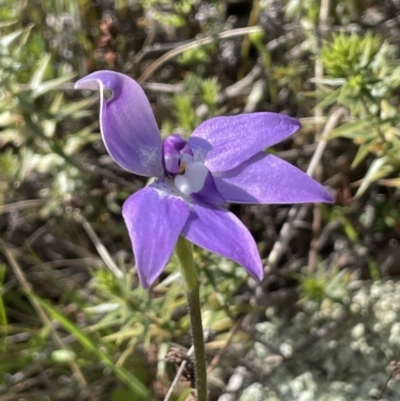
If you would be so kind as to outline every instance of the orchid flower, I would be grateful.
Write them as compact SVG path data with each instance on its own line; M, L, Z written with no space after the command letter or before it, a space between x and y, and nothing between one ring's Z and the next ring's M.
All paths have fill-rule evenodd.
M295 119L282 114L263 112L211 118L198 126L187 140L176 133L162 140L149 101L139 84L127 76L113 71L97 71L77 81L75 88L100 90L100 127L103 141L110 155L123 169L139 175L157 178L154 182L130 196L123 205L122 212L131 240L140 282L145 289L157 279L170 259L179 236L183 236L196 245L235 261L241 265L256 279L263 279L263 267L255 241L246 227L236 216L223 207L227 203L262 204L286 204L310 202L332 202L332 196L326 189L299 169L271 154L265 153L265 149L287 138L300 128L300 123ZM113 91L110 97L105 96L104 89Z

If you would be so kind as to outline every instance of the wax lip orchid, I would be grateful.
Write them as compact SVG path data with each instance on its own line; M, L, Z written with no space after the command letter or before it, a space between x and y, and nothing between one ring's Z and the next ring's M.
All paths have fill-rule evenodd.
M100 90L100 125L103 141L112 158L124 169L142 176L157 177L153 183L130 196L123 205L122 213L130 235L140 282L145 289L156 280L168 262L179 236L183 236L196 245L238 262L254 277L260 280L263 276L263 268L256 244L248 230L238 218L223 207L227 202L254 204L272 203L278 204L313 202L332 202L332 196L326 189L296 167L263 150L290 136L300 128L300 123L295 119L282 114L263 112L212 118L199 125L187 140L175 133L162 141L149 101L137 82L125 75L110 71L97 71L77 81L75 88ZM107 98L104 93L104 89L111 89L112 95Z

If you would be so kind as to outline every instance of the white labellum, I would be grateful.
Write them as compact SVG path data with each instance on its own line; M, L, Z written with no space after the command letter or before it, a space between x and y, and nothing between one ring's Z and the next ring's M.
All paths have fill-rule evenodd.
M205 181L207 177L208 171L207 167L203 163L197 162L186 164L186 168L184 174L180 174L175 177L174 181L175 185L179 191L187 195L198 192L204 187Z

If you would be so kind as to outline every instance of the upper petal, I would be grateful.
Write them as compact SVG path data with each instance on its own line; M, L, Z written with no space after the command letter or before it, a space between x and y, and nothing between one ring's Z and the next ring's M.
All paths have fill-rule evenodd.
M283 114L267 112L260 112L224 117L216 117L203 122L200 126L196 128L191 137L197 139L188 139L191 146L208 150L206 155L205 162L206 166L213 172L217 172L230 170L242 163L258 152L279 142L296 132L300 127L299 121Z
M273 155L260 152L239 166L231 170L214 177L214 181L218 190L228 202L247 203L287 204L313 202L332 202L333 198L330 192L326 190L323 186L296 167Z
M149 287L158 277L168 262L172 254L178 238L189 216L188 206L183 199L173 194L167 192L168 185L162 188L163 183L157 182L137 192L129 197L124 203L122 212L130 237L135 257L136 266L138 273L141 285L145 288Z
M192 210L189 218L182 232L185 237L195 244L201 247L233 260L240 264L254 277L261 280L263 277L263 268L256 244L250 233L240 220L234 215L226 210L198 204L191 204Z
M149 102L144 92L138 83L126 75L111 71L97 71L77 81L74 88L100 90L100 127L104 143L112 158L123 168L137 174L147 176L162 176L162 142L156 121ZM105 88L112 90L112 97L107 99L104 93Z

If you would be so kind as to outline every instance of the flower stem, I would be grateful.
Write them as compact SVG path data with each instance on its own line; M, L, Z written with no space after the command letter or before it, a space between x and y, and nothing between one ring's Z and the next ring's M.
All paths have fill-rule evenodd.
M188 309L191 323L193 343L195 356L197 401L207 401L207 379L206 366L205 349L201 313L199 290L199 281L197 273L193 260L192 246L190 242L180 236L176 244L175 255L178 261L182 277L184 282L188 305Z

